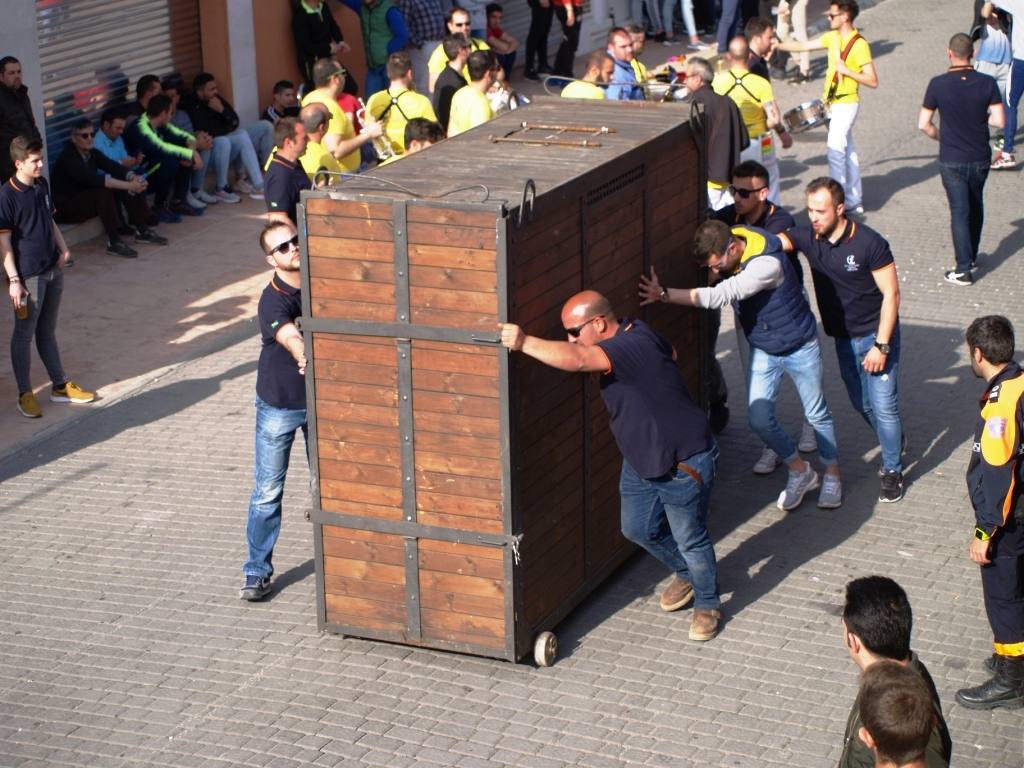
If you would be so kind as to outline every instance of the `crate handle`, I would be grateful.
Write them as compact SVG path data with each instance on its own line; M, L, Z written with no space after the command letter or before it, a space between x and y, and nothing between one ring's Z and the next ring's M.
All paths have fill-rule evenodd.
M536 186L533 178L528 178L524 185L521 201L516 222L517 229L522 226L524 218L532 219L533 210L536 197Z
M481 344L493 344L498 345L502 344L500 335L494 337L486 336L479 336L472 333L471 338L472 343Z

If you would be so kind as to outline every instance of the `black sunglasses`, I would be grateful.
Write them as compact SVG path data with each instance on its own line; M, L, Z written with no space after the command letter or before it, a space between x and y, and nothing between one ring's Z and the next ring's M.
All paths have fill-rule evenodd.
M93 138L95 134L92 132L77 132L75 135L82 138Z
M293 249L298 249L299 241L298 235L297 235L273 247L270 252L272 254L282 254Z
M728 188L729 193L734 197L739 197L742 199L747 199L752 195L766 188L768 186L750 190L744 189L739 189L731 185Z
M598 318L605 316L603 315L596 315L578 326L567 328L566 331L572 338L579 338L583 329L584 328Z

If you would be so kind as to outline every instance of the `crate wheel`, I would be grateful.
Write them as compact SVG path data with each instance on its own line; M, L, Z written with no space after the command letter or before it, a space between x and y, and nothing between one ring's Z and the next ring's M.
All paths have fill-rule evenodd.
M541 667L548 667L552 665L555 659L557 652L557 639L554 633L546 631L541 633L535 638L534 651L534 659L536 664Z

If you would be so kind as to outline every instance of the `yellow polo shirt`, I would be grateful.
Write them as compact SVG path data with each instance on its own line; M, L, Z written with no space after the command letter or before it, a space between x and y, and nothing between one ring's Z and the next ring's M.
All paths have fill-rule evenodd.
M820 39L828 54L828 65L825 77L824 100L829 102L829 95L838 60L841 53L857 30L853 30L850 35L844 37L837 31L830 31L823 34ZM852 47L845 63L850 70L860 73L866 65L873 62L869 43L862 37ZM859 82L846 76L840 76L836 94L830 101L834 103L859 103Z
M634 58L630 62L639 83L646 83L649 79L647 67L638 59Z
M490 103L487 97L476 89L469 86L464 86L457 91L452 98L449 121L448 138L452 137L484 123L492 119L493 113Z
M598 100L606 98L605 90L590 82L579 80L574 80L564 87L561 92L561 98L587 99Z
M717 73L711 83L713 91L720 95L727 95L737 104L743 120L752 139L767 132L766 116L763 105L774 100L771 84L764 78L748 71L740 71L731 69ZM738 84L738 79L743 84Z
M408 119L421 118L436 122L437 118L429 99L416 91L392 87L385 91L381 91L372 95L367 103L366 111L378 120L385 119L385 134L393 150L398 154L404 153L404 135Z
M334 172L341 172L345 170L334 156L320 143L308 141L305 152L298 160L312 182L316 173L322 169ZM341 179L332 177L331 182L336 183Z
M321 103L328 109L330 116L327 133L339 135L342 140L349 140L356 136L353 125L347 115L332 96L323 89L317 89L312 91L303 98L301 103L303 107L313 103ZM356 172L360 166L361 160L360 150L357 148L340 159L339 162L344 171Z
M427 65L429 75L436 79L441 73L447 65L449 60L443 49L443 44L439 44L430 55ZM470 43L470 52L481 50L490 50L490 46L486 41L476 38L471 38ZM467 68L463 67L462 74L467 83L470 82Z

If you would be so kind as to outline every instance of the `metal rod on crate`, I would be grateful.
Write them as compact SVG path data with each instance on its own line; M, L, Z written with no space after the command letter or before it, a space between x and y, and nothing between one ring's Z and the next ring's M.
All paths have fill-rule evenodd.
M569 124L562 125L558 124L534 123L523 121L520 125L523 130L551 130L561 132L569 132L595 134L608 134L616 132L614 128L610 128L606 126L589 126Z
M578 140L540 139L535 139L508 137L500 137L492 135L488 139L493 143L514 143L543 146L561 146L583 148L597 148L602 146L601 142L591 141L586 139Z

